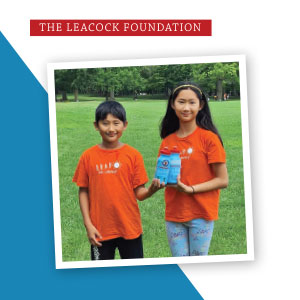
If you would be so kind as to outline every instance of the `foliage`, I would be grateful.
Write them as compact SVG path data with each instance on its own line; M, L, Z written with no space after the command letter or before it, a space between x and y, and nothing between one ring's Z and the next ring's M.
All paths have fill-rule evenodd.
M82 69L56 70L55 74L56 94L61 93L88 93L100 96L104 96L107 99L113 99L117 96L130 96L135 99L140 95L146 95L163 94L168 97L175 85L182 81L193 81L199 84L206 95L218 95L218 99L222 98L222 93L225 92L235 96L239 96L239 67L236 61L231 63L219 63L185 64L164 65L150 66L118 67Z
M239 78L238 63L234 62L232 63L225 63L203 64L193 65L193 76L196 82L198 82L204 91L210 91L210 95L216 95L220 101L224 92L230 93L235 95L237 90L239 90Z

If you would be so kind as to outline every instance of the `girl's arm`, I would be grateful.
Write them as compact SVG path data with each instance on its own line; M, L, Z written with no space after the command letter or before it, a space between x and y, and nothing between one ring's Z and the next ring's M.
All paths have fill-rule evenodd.
M84 225L86 228L88 238L91 244L97 246L102 246L102 244L96 239L98 238L102 238L100 234L96 228L94 226L90 218L89 209L89 203L88 188L83 187L79 187L79 199L80 207L83 219Z
M154 178L152 181L151 185L147 188L143 185L136 187L134 190L136 198L141 201L145 200L145 199L150 197L156 192L160 189L161 189L166 186L165 185L163 182L161 185L159 179Z
M201 183L190 186L188 186L184 184L180 181L180 177L178 177L178 180L176 188L180 191L183 192L190 194L196 193L207 192L213 190L225 188L228 186L228 177L227 168L225 163L212 163L211 166L215 176L214 178L206 182Z

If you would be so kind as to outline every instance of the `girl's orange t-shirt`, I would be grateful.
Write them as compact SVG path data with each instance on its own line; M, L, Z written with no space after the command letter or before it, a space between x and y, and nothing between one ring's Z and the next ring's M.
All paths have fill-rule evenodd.
M180 150L181 164L181 181L188 186L194 185L211 180L214 176L210 164L215 163L226 163L226 158L225 151L217 135L210 131L197 127L193 133L183 138L179 138L175 133L171 134L164 139L161 144L160 149L167 147L171 150L175 146ZM201 193L191 194L183 193L172 187L166 187L165 192L165 202L166 206L165 213L165 217L167 221L184 222L194 219L201 218L208 220L214 220L218 219L218 211L220 190L215 190Z
M136 149L126 144L121 147L122 148L110 150L101 149L98 145L92 147L85 151L80 158L79 162L74 175L73 180L79 187L87 187L89 194L90 217L93 224L102 236L102 241L120 237L127 239L136 239L142 232L141 217L137 201L134 192L135 188L146 183L148 179L142 156Z

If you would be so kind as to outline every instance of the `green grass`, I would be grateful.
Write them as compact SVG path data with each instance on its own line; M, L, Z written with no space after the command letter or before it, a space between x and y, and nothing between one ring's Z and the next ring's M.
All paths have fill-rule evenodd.
M86 149L101 142L99 134L93 127L95 109L100 102L91 100L92 101L59 103L56 104L57 112L57 126L60 196L63 261L75 261L90 260L90 250L78 203L78 187L71 181L81 153ZM215 228L210 250L210 255L230 254L237 254L246 253L246 239L244 193L240 107L240 101L229 101L225 102L210 102L210 106L215 123L219 130L223 140L227 156L227 164L230 182L228 188L221 191L219 215L219 220L215 222ZM122 142L127 143L140 151L143 156L149 179L153 178L158 148L161 142L158 129L159 123L166 109L166 101L150 100L128 101L121 101L125 108L129 125L122 137ZM171 256L166 237L164 217L164 197L163 190L159 190L154 196L139 203L142 217L144 250L145 257L167 257Z

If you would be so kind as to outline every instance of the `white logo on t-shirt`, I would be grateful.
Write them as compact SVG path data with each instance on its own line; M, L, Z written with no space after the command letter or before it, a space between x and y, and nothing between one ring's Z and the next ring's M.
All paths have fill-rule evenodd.
M189 149L182 149L180 154L180 158L183 159L190 159L190 157L193 152L193 148L191 147L187 148Z
M96 164L96 170L98 173L99 174L113 174L117 173L117 172L121 165L119 161L114 161L116 162L111 162L100 164Z

